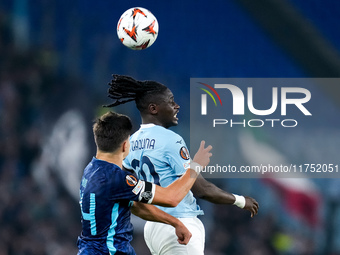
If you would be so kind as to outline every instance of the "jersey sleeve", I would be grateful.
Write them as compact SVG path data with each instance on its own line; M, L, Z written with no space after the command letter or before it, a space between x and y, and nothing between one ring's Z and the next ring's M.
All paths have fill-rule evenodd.
M134 174L130 174L121 170L118 175L120 180L118 186L117 183L118 182L112 183L112 190L111 199L116 200L125 200L136 201L146 203L152 203L154 197L155 191L155 184L138 179Z
M189 168L190 164L190 156L189 151L184 140L181 136L177 135L167 143L166 156L168 160L170 167L174 170L176 174L180 175L184 174L187 169Z

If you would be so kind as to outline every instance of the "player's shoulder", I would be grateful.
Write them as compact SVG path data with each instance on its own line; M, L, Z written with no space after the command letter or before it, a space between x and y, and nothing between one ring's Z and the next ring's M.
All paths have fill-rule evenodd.
M123 171L120 167L115 164L111 163L107 161L95 158L93 158L91 162L91 165L89 169L90 170L90 174L94 176L109 177L116 174L121 174L122 170Z
M168 154L172 155L176 154L178 152L181 154L179 155L184 155L185 152L185 156L181 156L185 159L189 159L189 155L187 147L184 139L180 135L173 131L168 129L162 128L166 130L164 136L163 136L166 142L163 145L163 150L165 154L170 155Z
M180 135L169 129L163 127L159 125L149 124L142 124L140 129L135 132L131 137L132 139L138 137L144 133L147 134L151 134L152 137L162 138L167 139L165 140L172 139L181 140L182 138Z
M118 190L123 187L127 185L130 186L134 186L137 182L137 178L134 172L131 172L121 168L115 164L111 164L106 170L104 174L108 183L111 183L112 187L112 190Z
M163 146L165 151L171 151L175 148L179 147L186 146L186 144L182 136L175 132L169 129L163 128L165 127L158 126L158 129L162 131L160 132L159 133L159 138L163 140L164 141Z
M162 135L166 135L168 137L166 138L182 139L183 139L179 134L169 129L165 128L161 126L155 126L158 128L156 129L160 131L158 132L162 132Z

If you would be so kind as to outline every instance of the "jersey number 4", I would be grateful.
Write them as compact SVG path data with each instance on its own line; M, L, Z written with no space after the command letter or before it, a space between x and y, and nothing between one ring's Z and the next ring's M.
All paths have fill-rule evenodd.
M90 221L90 225L91 235L95 235L97 234L96 227L95 209L96 205L95 198L95 193L90 193L90 204L89 213L87 213L83 212L82 203L83 205L83 196L81 196L80 203L81 211L83 219L83 220L87 220Z
M149 181L154 183L158 185L160 185L159 179L159 175L158 174L155 170L155 168L151 161L147 156L143 156L141 161L140 161L136 159L132 160L131 165L134 169L137 172L141 175L144 181ZM153 180L148 180L146 174L148 174L148 176L152 176ZM147 165L147 169L146 167Z

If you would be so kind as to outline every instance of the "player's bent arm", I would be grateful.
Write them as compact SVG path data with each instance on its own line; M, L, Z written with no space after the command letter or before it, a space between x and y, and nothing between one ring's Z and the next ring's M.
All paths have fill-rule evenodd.
M246 196L241 196L230 193L223 190L219 188L212 183L207 181L200 175L197 179L191 190L195 197L203 199L216 204L232 204L237 206L243 209L250 211L252 217L258 213L259 206L258 202L254 199L250 197Z
M206 142L202 141L198 150L194 158L194 162L191 163L191 168L195 169L187 169L185 173L178 179L172 183L167 187L164 188L160 186L145 182L145 186L140 196L140 201L154 204L166 207L176 207L182 200L190 190L199 174L199 170L197 173L195 170L197 167L197 165L202 166L206 166L209 162L212 155L209 151L213 148L209 145L206 149L205 147L205 143Z
M131 212L135 215L145 220L150 221L160 222L171 225L175 227L181 223L178 219L161 210L153 205L151 205L139 202L134 202L132 207L131 208Z
M212 146L210 145L205 148L205 141L201 141L199 149L195 155L193 160L190 165L191 168L187 169L184 175L165 188L156 185L155 195L153 199L152 204L157 204L157 205L173 207L177 206L182 200L190 190L199 175L200 168L205 166L209 164L212 153L210 153Z
M138 201L143 203L154 204L166 207L176 207L180 202L186 195L190 190L196 179L199 174L195 171L189 168L181 177L172 183L167 187L164 188L153 183L140 180L136 185L132 191L133 193L138 194Z
M212 203L219 204L233 204L235 201L235 197L234 195L219 188L212 183L208 181L205 179L200 175L195 182L191 190L193 193L195 197L206 200Z
M195 171L191 169L188 169L185 173L185 174L165 188L157 185L155 185L155 190L154 197L151 203L154 204L166 207L176 207L182 200L190 190L196 179L199 174Z
M164 188L153 183L145 181L140 180L136 185L132 191L133 193L138 194L138 201L144 203L153 204L162 206L167 207L176 207L180 202L186 195L190 190L196 179L199 174L195 171L191 169L188 169L183 176L182 176L167 187Z
M132 207L131 208L131 212L135 215L145 220L159 222L171 225L175 228L176 234L178 237L178 242L181 244L187 244L192 236L191 232L187 229L181 221L165 212L152 205L142 203L138 202L134 202Z

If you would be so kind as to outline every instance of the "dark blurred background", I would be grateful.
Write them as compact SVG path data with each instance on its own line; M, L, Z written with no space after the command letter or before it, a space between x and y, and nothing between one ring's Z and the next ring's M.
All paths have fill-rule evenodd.
M60 255L77 253L76 241L81 229L78 201L79 182L83 168L96 152L91 132L92 120L107 109L101 107L111 101L106 96L107 85L113 73L130 75L141 80L156 80L165 84L173 91L177 103L181 106L179 126L172 128L189 142L189 86L191 77L220 78L226 77L265 78L281 78L304 77L336 78L340 76L340 2L332 0L274 0L150 1L127 1L1 0L0 7L0 255ZM203 201L199 201L206 214L201 218L206 228L206 255L238 254L265 255L305 255L316 254L333 255L340 254L340 218L339 203L340 187L338 179L302 179L293 185L302 187L303 199L299 200L301 193L285 189L283 185L259 179L211 179L219 186L228 191L255 197L261 205L259 215L251 219L248 213L233 206L215 206ZM327 156L338 154L340 132L338 121L329 126L325 124L289 138L283 134L270 145L271 151L287 158L320 158L329 163L340 164L327 161ZM132 51L121 44L116 35L116 23L126 9L137 6L146 7L157 17L160 29L158 38L152 47L143 51ZM319 107L328 106L335 120L339 115L339 87L318 86L316 93L324 95ZM133 218L135 229L133 245L139 255L149 254L143 239L143 221ZM130 115L137 130L141 120L134 105L129 103L114 110ZM309 136L318 137L313 143L309 142ZM287 138L294 141L286 146Z

